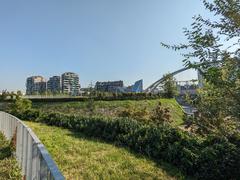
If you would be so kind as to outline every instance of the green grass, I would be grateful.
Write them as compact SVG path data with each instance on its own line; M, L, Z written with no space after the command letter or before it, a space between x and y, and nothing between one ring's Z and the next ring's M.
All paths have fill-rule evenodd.
M10 180L8 179L17 180L21 180L21 172L17 164L15 157L13 157L11 150L10 143L7 141L6 140L2 133L0 133L0 180Z
M162 163L160 165L140 155L134 154L124 148L117 147L113 145L105 143L99 140L85 137L83 134L67 130L62 128L49 126L40 123L26 122L27 125L33 129L42 142L44 144L62 172L66 179L100 179L109 180L131 179L135 180L142 179L160 179L164 180L179 179L184 179L184 178L179 171L167 164Z
M95 108L94 113L94 115L98 116L113 117L117 117L119 112L123 111L125 109L131 108L140 109L146 107L147 110L151 112L157 105L160 100L164 108L165 107L169 107L170 109L171 118L173 122L172 124L177 126L182 124L183 122L183 114L182 110L178 104L175 99L157 99L155 100L142 100L136 101L132 100L114 101L95 101L94 104ZM45 112L51 112L49 111L60 112L66 114L86 115L90 115L87 106L88 106L88 102L63 102L61 103L35 103L34 102L33 107L41 110Z

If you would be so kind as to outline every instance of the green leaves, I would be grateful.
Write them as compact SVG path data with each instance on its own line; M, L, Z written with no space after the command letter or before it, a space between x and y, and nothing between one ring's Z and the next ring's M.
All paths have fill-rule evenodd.
M237 179L240 175L239 167L240 163L240 140L238 136L231 136L231 142L226 138L211 136L204 140L200 140L196 137L188 134L178 129L172 128L170 125L166 124L156 126L154 125L147 125L138 121L126 118L118 118L108 119L100 117L84 117L72 115L66 115L59 113L43 113L37 119L37 121L45 123L49 125L62 127L78 131L89 137L93 137L122 146L127 147L134 151L145 155L153 159L157 162L164 160L176 166L183 171L190 175L200 179Z
M22 179L21 170L18 166L17 160L16 159L13 155L12 147L10 142L6 140L6 139L2 133L0 131L0 179Z
M164 76L165 80L163 84L163 96L167 98L174 98L177 94L176 80L174 78L171 74L167 74L165 75Z
M204 6L214 17L210 19L207 19L200 15L194 16L190 29L185 28L183 32L187 40L186 45L174 45L172 46L162 43L163 46L170 49L183 51L184 62L186 66L193 68L199 69L203 72L203 76L205 80L205 86L198 95L198 103L195 104L198 110L198 114L194 120L194 124L198 129L198 133L206 136L212 133L227 136L237 131L239 134L240 120L240 114L239 110L240 106L240 62L239 58L240 34L240 0L215 0L211 1L207 0L202 0ZM193 61L200 62L197 64Z

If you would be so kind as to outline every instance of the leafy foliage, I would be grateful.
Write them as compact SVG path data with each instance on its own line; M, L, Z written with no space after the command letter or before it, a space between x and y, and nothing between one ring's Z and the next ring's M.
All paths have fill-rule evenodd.
M42 122L52 126L58 126L74 130L82 133L90 137L95 137L122 146L127 147L134 151L145 155L157 161L163 160L172 164L188 174L196 177L200 179L235 179L239 177L240 173L238 169L240 160L240 137L233 135L230 140L215 136L207 138L206 140L201 140L178 129L173 128L166 124L156 126L154 125L147 125L138 121L126 118L107 119L99 117L85 117L70 115L65 115L58 113L41 113L39 117L35 121ZM29 117L24 117L25 119L29 119Z
M205 87L200 91L196 106L198 110L198 114L194 120L194 124L198 126L198 131L203 135L207 135L211 133L222 135L226 137L230 136L235 133L239 133L240 113L239 114L240 102L240 62L239 58L240 54L240 0L215 0L210 2L206 0L202 0L205 8L215 15L215 20L205 19L200 15L194 17L191 29L185 29L184 34L188 40L188 44L183 44L171 46L164 44L162 46L176 50L184 50L184 61L186 65L195 68L200 69L205 79ZM201 63L194 63L195 60L199 61Z
M162 106L161 102L159 102L158 106L155 108L152 114L151 119L154 123L154 124L158 124L157 125L169 123L170 124L172 122L170 113L169 108L163 107Z
M129 105L128 104L127 108L125 108L119 112L118 111L118 116L120 117L131 118L142 122L149 123L148 118L149 120L149 117L150 111L145 107L140 108L132 107Z
M177 92L176 81L172 75L168 74L164 75L165 80L163 86L163 96L167 98L174 98L177 94Z
M55 102L85 102L89 100L90 99L94 99L94 101L107 101L126 100L152 100L160 98L164 96L162 94L144 93L114 93L96 92L92 92L92 95L90 92L90 95L81 97L68 97L70 98L61 97L53 99L51 98L47 98L47 95L45 99L44 98L31 98L32 102Z
M188 44L183 44L170 46L166 44L162 43L163 46L175 50L179 50L186 49L190 51L182 55L185 57L184 62L188 65L192 65L197 68L197 64L193 63L192 60L200 60L203 64L199 65L203 68L210 67L209 62L213 62L218 60L222 61L224 56L229 54L238 55L240 49L238 48L240 41L239 42L240 34L240 4L238 0L214 0L213 2L209 2L206 0L202 0L204 5L206 9L213 13L217 20L205 19L200 15L193 17L194 22L191 25L191 30L184 28L184 34L188 40ZM229 42L231 45L226 48L222 42ZM230 49L235 49L232 53Z
M172 166L166 163L156 163L150 159L145 157L142 155L134 153L127 148L123 148L104 142L98 138L92 138L87 136L80 132L72 131L65 129L46 125L46 124L30 122L25 122L36 134L40 139L51 155L66 179L79 179L83 180L96 179L159 179L175 180L177 179L182 180L186 178L180 172Z
M183 118L183 111L179 106L175 99L156 99L152 100L143 100L135 101L131 100L117 101L94 101L93 104L94 109L93 113L89 112L89 101L83 102L76 102L60 103L62 102L54 103L33 103L33 108L45 112L58 112L66 114L73 114L83 116L99 116L108 118L121 117L128 117L132 119L135 119L139 121L147 123L151 123L151 116L156 107L157 107L159 102L161 102L163 108L169 108L169 114L171 115L170 120L172 125L177 126L183 123L182 116Z
M9 108L10 113L18 115L18 114L20 115L24 112L29 111L27 110L31 110L32 106L32 102L30 100L19 98L18 98L14 101L15 102L11 104Z
M21 179L21 171L14 156L13 155L12 150L11 152L12 148L9 141L7 141L2 133L0 133L0 179L2 180Z

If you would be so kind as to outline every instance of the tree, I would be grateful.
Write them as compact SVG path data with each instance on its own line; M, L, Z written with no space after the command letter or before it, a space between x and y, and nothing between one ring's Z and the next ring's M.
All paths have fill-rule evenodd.
M86 108L87 108L90 115L91 117L94 113L95 109L95 103L94 99L95 95L94 88L93 89L92 81L89 86L89 95Z
M5 100L10 94L7 90L3 90L2 93L2 100Z
M215 0L212 2L205 0L202 1L206 9L213 13L215 20L205 19L200 15L193 17L194 21L192 24L190 29L184 29L184 33L187 38L188 42L187 44L183 44L170 46L162 43L163 46L175 50L184 50L184 62L186 66L197 68L201 68L206 82L205 87L200 91L197 102L198 114L195 120L195 124L197 124L199 131L204 134L212 133L216 133L227 136L238 130L240 119L240 115L239 111L240 105L240 45L240 0ZM198 60L200 64L193 61Z
M177 95L177 91L176 82L174 78L171 74L168 74L164 75L165 80L163 86L163 92L164 96L168 98L172 98L176 96Z
M19 89L17 92L17 96L20 97L23 95L21 91Z
M12 114L16 115L16 116L26 111L31 109L32 107L32 103L31 101L27 99L23 99L19 97L17 97L17 98L13 104L9 107L9 112Z

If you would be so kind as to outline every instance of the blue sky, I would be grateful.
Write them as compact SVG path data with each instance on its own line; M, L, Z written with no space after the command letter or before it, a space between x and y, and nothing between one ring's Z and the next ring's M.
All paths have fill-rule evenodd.
M78 73L80 77L80 82L83 87L88 86L90 82L110 80L124 80L125 84L128 85L139 79L143 79L145 87L151 84L164 74L178 69L182 67L182 58L178 53L165 49L160 46L160 42L165 42L170 44L184 42L185 40L182 31L182 27L188 27L192 22L192 16L199 14L206 14L206 10L203 7L200 1L186 0L43 0L39 1L29 0L0 0L0 90L4 89L13 90L25 90L25 81L28 76L35 75L42 75L47 78L53 75L59 75L66 71L72 71ZM191 79L197 75L193 72L187 72L177 76L181 79Z

